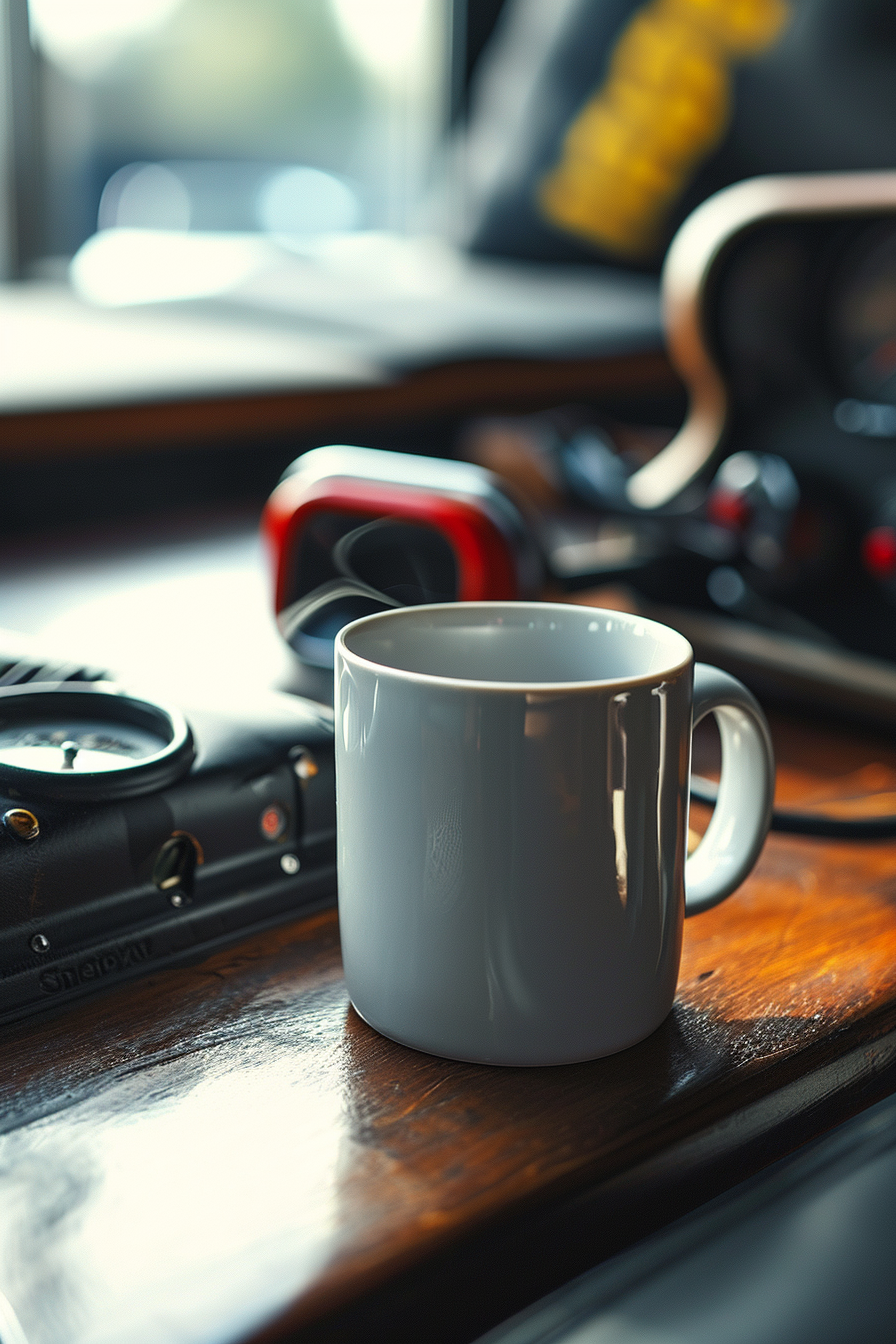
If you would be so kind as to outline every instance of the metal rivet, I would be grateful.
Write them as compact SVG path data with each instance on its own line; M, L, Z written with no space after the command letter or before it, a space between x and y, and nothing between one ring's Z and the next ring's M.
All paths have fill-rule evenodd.
M40 829L37 817L27 809L21 808L14 808L5 812L2 817L2 822L7 831L17 839L25 841L32 841L39 837Z
M312 754L306 747L295 747L290 752L290 757L293 762L293 770L299 779L305 782L315 777L319 772L319 767Z
M36 933L30 940L30 947L36 953L46 953L50 948L50 941L43 933Z
M178 891L170 892L169 898L168 898L171 905L176 908L181 908L184 904L184 896L182 892Z
M300 868L300 861L296 855L291 853L284 853L280 859L280 865L282 870L288 875L292 875L298 872Z

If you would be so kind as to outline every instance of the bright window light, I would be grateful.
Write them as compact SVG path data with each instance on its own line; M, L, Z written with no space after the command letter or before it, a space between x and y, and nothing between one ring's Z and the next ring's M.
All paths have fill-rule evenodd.
M390 82L412 70L426 41L430 6L429 0L331 0L332 7L346 41L356 57L375 75Z
M189 230L192 211L189 192L179 177L163 164L130 164L116 172L106 185L101 198L98 214L99 228L116 227L150 228L179 231Z
M270 256L263 238L225 234L190 234L142 229L112 228L93 235L79 250L70 264L70 278L75 291L90 302L103 306L162 302L210 296L226 292L259 270Z
M29 0L29 17L33 38L49 58L71 74L88 77L97 73L115 58L127 43L145 36L163 25L182 4L184 0Z
M346 183L332 175L310 167L297 166L284 169L271 177L262 187L257 200L256 211L260 227L269 233L309 235L350 231L358 226L360 210L357 196Z

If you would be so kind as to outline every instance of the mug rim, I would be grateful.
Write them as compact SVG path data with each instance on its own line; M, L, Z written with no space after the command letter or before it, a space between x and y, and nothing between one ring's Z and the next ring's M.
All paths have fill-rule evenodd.
M443 602L395 608L360 617L342 627L335 638L335 652L345 663L417 684L498 693L556 693L648 685L681 672L694 662L694 650L684 635L659 621L610 608L594 607L585 604L529 601L505 599L462 602ZM346 645L346 638L360 627L385 621L407 620L424 613L496 609L550 611L563 613L580 612L619 620L630 627L643 626L681 643L684 651L680 658L646 672L622 676L581 680L547 681L520 680L516 681L483 680L411 671L368 658Z

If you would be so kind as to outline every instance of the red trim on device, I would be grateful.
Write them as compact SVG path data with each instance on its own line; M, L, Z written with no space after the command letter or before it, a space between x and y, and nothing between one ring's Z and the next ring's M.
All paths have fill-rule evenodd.
M327 510L358 514L359 520L389 517L430 526L439 531L450 544L458 566L458 601L514 599L520 596L514 553L496 524L478 507L458 497L412 486L351 477L337 476L306 482L299 473L281 482L270 497L262 516L262 532L268 545L273 572L275 612L279 613L297 597L292 588L301 533L312 515Z

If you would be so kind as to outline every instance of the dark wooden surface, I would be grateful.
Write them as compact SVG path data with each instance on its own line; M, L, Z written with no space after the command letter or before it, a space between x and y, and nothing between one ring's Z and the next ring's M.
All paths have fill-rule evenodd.
M301 436L303 440L375 430L379 424L431 420L435 417L539 409L567 401L650 404L651 398L674 403L682 390L664 352L654 351L621 356L550 359L484 359L451 363L397 377L380 385L173 399L142 404L110 405L64 410L39 410L0 414L0 460L12 461L215 446L221 443L255 442L268 437Z
M671 1017L648 1041L612 1059L558 1069L514 1070L467 1066L415 1053L377 1036L350 1009L340 971L337 919L331 911L254 939L197 966L152 977L56 1016L9 1028L0 1035L0 1285L31 1344L240 1340L467 1340L559 1282L786 1152L896 1086L896 843L838 844L773 835L751 880L725 905L687 922L679 995ZM857 811L896 806L896 749L880 739L778 719L779 800Z

